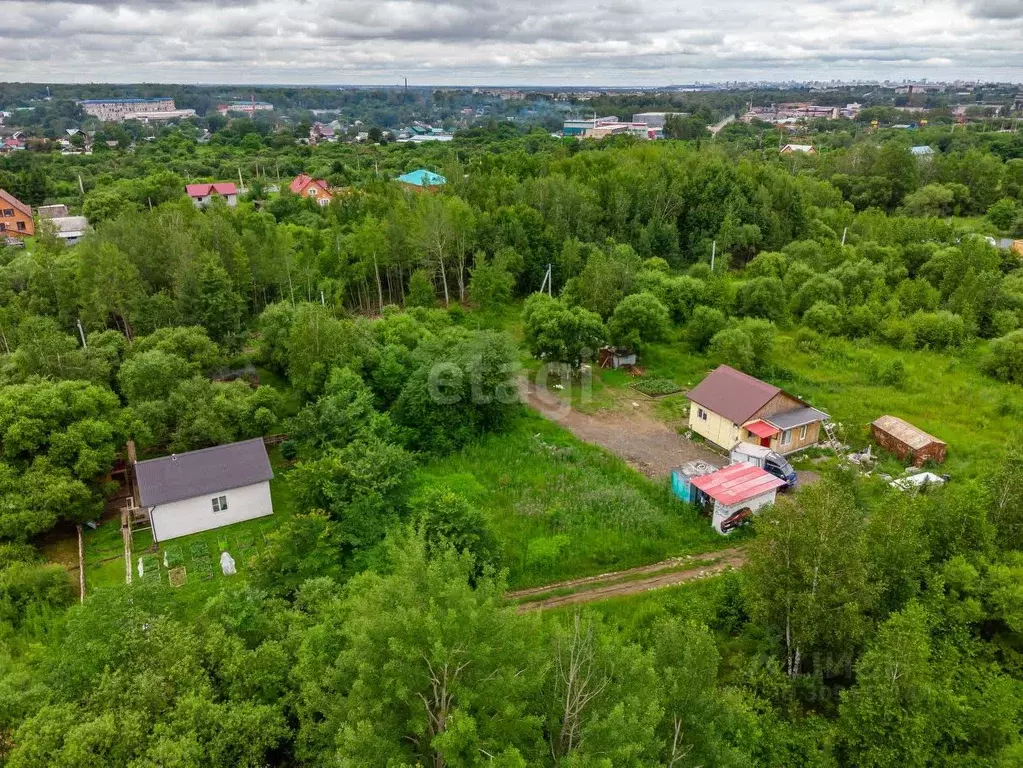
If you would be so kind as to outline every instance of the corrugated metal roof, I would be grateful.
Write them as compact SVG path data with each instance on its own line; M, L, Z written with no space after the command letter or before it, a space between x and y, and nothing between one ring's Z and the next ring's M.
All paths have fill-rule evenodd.
M148 507L216 493L273 479L273 474L262 438L255 439L139 462L134 466L142 505Z
M237 194L237 186L232 182L220 182L218 183L202 183L186 185L187 194L191 197L204 197L208 195L213 191L221 195L233 195Z
M897 417L889 415L885 415L872 422L872 426L894 437L904 444L915 450L920 449L934 443L945 445L943 441Z
M744 428L752 434L762 438L769 438L777 434L780 430L775 426L763 420L756 420L744 425Z
M745 463L736 463L716 472L691 479L691 483L716 501L727 506L732 506L772 491L785 485L784 481L758 467Z
M782 390L725 365L720 365L695 387L687 393L688 399L730 420L736 424L743 424Z
M421 169L404 174L398 177L397 180L404 183L419 186L434 186L446 184L446 178L440 175L424 169Z
M810 407L805 407L785 412L779 413L765 418L766 421L781 430L786 430L791 429L815 422L828 420L829 415L817 409Z

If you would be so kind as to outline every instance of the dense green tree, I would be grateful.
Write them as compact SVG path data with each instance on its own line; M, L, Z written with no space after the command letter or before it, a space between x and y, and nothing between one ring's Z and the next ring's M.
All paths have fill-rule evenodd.
M727 320L723 312L716 308L699 305L693 311L686 330L689 341L697 350L702 352L708 347L715 335L726 327Z
M651 293L639 293L627 296L617 305L611 318L608 323L608 334L612 342L619 345L640 349L646 344L666 340L669 331L670 323L667 308Z
M347 547L362 547L376 543L403 513L413 459L403 448L375 437L371 437L342 447L327 449L318 458L298 463L289 475L289 483L301 508L306 511L324 510L339 523L339 538Z
M943 701L943 694L932 670L932 654L926 612L914 603L902 613L895 615L882 627L876 640L857 666L857 685L843 695L841 709L841 735L850 763L860 766L882 767L931 765L935 759L936 736L940 733L944 708L952 702Z
M750 549L747 586L750 614L769 627L781 638L786 670L790 676L801 672L805 663L812 661L815 668L825 670L841 668L864 639L867 629L865 613L873 603L874 593L868 581L863 518L848 487L834 480L827 479L803 489L795 498L783 497L771 508L761 511L755 522L757 537Z
M549 298L546 294L534 294L525 301L523 313L527 346L534 357L546 361L566 363L573 368L578 368L586 358L591 358L606 339L606 330L600 316L581 307L568 307L561 300Z
M529 642L531 622L504 606L501 583L484 578L471 587L472 558L457 556L451 549L430 559L423 541L408 539L394 550L390 575L383 576L368 572L355 578L343 602L324 608L320 631L313 632L300 651L296 675L300 683L300 757L312 763L337 760L346 767L381 762L469 766L489 756L501 765L522 765L543 755L541 724L533 712L540 662Z

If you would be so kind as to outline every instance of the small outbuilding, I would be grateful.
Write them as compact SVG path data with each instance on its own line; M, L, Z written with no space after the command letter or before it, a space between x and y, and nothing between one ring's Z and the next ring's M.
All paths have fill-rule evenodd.
M635 351L627 347L616 347L606 346L598 349L598 362L600 367L604 369L609 368L617 369L635 365L637 361L637 356Z
M871 433L874 440L887 451L896 455L904 461L909 460L916 466L921 466L928 461L943 463L946 458L947 447L946 443L895 416L885 415L871 423Z
M712 526L720 533L725 534L750 521L755 513L764 506L774 503L778 489L786 484L783 480L758 467L743 463L736 463L712 473L691 478L689 482L698 491L695 501L704 506L712 505Z
M250 440L134 463L139 506L146 509L151 520L154 542L159 542L256 518L271 515L273 511L269 485L273 473L262 437Z

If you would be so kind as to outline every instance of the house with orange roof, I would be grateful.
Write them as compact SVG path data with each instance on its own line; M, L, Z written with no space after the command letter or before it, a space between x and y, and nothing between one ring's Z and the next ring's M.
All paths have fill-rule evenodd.
M5 190L0 187L0 239L12 236L19 237L29 237L35 235L35 225L32 213L31 207L23 203Z
M298 175L291 183L289 188L292 193L304 197L315 200L317 204L323 206L328 205L334 196L325 180L321 179L314 179L307 174L302 174Z

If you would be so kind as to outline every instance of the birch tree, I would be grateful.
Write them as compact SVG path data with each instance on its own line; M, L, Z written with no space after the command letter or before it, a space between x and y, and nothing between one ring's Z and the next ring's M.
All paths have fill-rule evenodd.
M783 645L786 671L791 677L800 674L807 659L812 657L816 668L833 669L841 666L863 639L868 626L865 611L871 606L873 594L867 578L864 517L856 505L851 491L836 480L827 479L800 490L797 495L782 497L775 506L760 513L756 521L757 538L750 547L747 587L751 616L778 633Z

